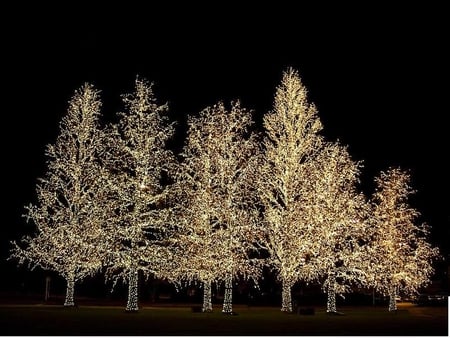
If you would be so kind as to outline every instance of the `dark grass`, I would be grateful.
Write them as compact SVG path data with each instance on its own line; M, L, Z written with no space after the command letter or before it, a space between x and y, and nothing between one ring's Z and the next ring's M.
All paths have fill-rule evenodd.
M32 306L0 306L0 329L2 335L144 335L259 335L335 335L376 335L400 335L417 336L448 335L448 307L422 308L410 305L402 307L395 313L390 313L383 307L346 307L339 309L344 315L330 315L320 308L315 308L315 315L286 314L275 308L238 306L234 307L235 317L222 314L218 306L212 313L194 313L190 307L144 307L137 313L126 313L122 307L104 307L84 306L68 309L61 306L36 305Z

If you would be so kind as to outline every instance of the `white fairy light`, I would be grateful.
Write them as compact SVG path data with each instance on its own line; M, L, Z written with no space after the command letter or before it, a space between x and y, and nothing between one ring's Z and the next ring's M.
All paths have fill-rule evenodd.
M135 93L122 96L128 112L119 114L120 122L100 132L97 125L101 104L96 90L90 85L83 86L72 98L67 115L63 118L56 143L47 147L48 171L37 187L38 204L28 206L26 217L36 225L37 235L23 239L24 247L15 243L10 257L32 266L55 271L67 280L65 306L74 306L74 284L105 266L107 279L124 279L128 284L127 311L139 311L138 296L139 275L152 275L178 283L200 282L203 286L203 312L212 311L212 284L225 283L223 313L233 314L232 301L233 278L240 277L256 279L261 275L261 262L249 258L250 251L265 250L270 254L266 264L276 269L282 285L282 311L292 312L291 290L297 281L321 280L323 289L327 292L327 312L336 312L336 294L347 292L351 283L360 286L373 285L377 290L390 296L389 311L397 310L395 299L398 292L413 293L428 282L433 271L431 263L439 254L426 240L428 226L415 224L418 212L407 205L406 200L412 192L407 174L399 169L392 169L376 178L377 189L370 204L355 188L359 174L359 164L351 160L346 148L337 143L326 143L319 134L322 128L315 106L307 102L307 92L296 71L289 69L277 89L273 111L264 117L264 151L260 154L255 134L249 132L252 121L250 112L234 102L228 110L222 102L205 109L196 117L189 117L187 139L182 155L183 161L177 166L172 152L166 149L166 143L174 131L166 116L167 105L157 105L151 85L137 78ZM162 184L174 171L176 175L174 184Z
M258 192L264 207L264 219L267 230L267 241L260 244L270 252L269 264L278 271L278 277L282 284L282 311L292 312L291 289L295 282L302 279L307 280L316 278L318 269L314 267L315 261L310 259L315 251L315 243L318 233L306 217L305 207L309 202L310 195L307 190L305 182L309 180L308 164L322 146L322 137L318 135L322 127L315 106L307 102L307 91L296 71L289 69L283 76L282 82L276 91L274 107L272 112L264 116L264 124L266 136L264 140L264 154L258 183Z
M407 203L408 196L414 192L409 185L410 178L408 173L397 168L392 168L385 172L381 172L375 180L377 187L373 197L373 213L372 220L374 228L373 236L374 238L371 244L371 270L374 285L377 290L390 297L389 306L389 311L397 310L396 297L399 290L408 294L416 293L420 287L428 283L433 272L432 261L439 256L438 249L433 247L427 242L428 227L425 223L417 225L416 222L419 212L412 208Z
M329 313L334 313L337 311L336 304L336 292L335 285L330 283L329 287L328 285L327 296L327 310L325 310Z
M311 196L306 209L307 214L319 235L316 240L316 250L314 256L319 273L324 280L323 289L327 294L327 312L336 312L336 293L342 293L348 291L351 284L362 286L368 285L365 272L367 259L366 250L360 243L368 240L366 220L369 212L369 206L363 194L356 190L360 165L352 160L346 148L337 143L326 143L311 163L310 169L308 170L310 179L305 183Z
M127 111L119 114L120 120L118 124L110 126L106 133L104 150L101 158L105 166L109 171L108 179L109 195L109 210L115 210L115 214L107 224L106 233L103 243L109 248L106 276L115 282L119 279L127 281L129 289L126 311L138 311L138 278L140 270L145 275L153 274L158 277L160 272L166 270L166 265L170 260L170 249L163 243L169 234L168 221L169 209L167 203L170 186L163 186L161 182L163 173L171 173L175 161L172 152L165 148L165 143L173 134L173 128L166 115L167 105L157 105L151 85L144 80L136 79L134 93L122 95Z
M233 103L230 110L226 109L223 103L202 110L198 116L189 118L188 123L189 127L186 142L182 155L184 159L181 164L177 180L179 207L177 219L180 229L172 240L178 248L179 266L174 272L175 278L187 281L199 280L204 286L203 311L211 311L210 286L212 282L225 284L223 312L232 313L232 278L238 275L255 278L259 275L260 269L247 258L248 251L253 241L252 230L256 225L253 209L254 196L248 186L252 183L256 166L252 163L256 148L253 135L247 136L247 130L252 122L250 112L241 107L239 103Z
M97 247L102 237L101 224L103 217L102 199L103 175L96 159L101 143L98 125L101 104L98 91L91 85L85 83L74 95L69 103L69 109L60 124L60 132L55 143L47 146L48 169L44 178L40 179L36 188L38 200L37 204L28 206L25 217L36 225L36 236L23 238L24 248L14 243L11 258L19 259L19 265L27 261L32 268L38 266L46 270L53 270L66 279L67 283L65 306L74 306L74 292L75 282L83 280L86 276L94 273L103 265Z
M203 284L204 290L204 294L202 307L202 311L205 312L211 312L212 310L212 301L211 286L211 282L204 282Z
M129 285L128 290L128 297L126 307L126 311L138 311L139 308L138 303L138 271L134 269L130 269L128 273L128 281Z

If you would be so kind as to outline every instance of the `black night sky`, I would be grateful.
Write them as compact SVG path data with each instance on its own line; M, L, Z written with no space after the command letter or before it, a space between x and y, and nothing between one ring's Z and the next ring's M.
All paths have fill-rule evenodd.
M243 106L254 109L257 122L272 106L274 93L284 71L289 65L298 70L324 125L324 135L331 140L338 139L347 144L354 159L364 161L362 187L370 194L374 175L390 166L400 166L411 171L412 186L419 191L410 201L432 228L431 239L447 255L450 221L449 211L448 116L448 21L442 8L416 7L409 4L399 8L346 5L320 6L313 8L291 7L293 2L279 3L278 7L256 3L248 8L213 1L215 5L166 3L164 7L152 5L136 8L106 5L102 8L92 8L80 2L70 5L22 5L3 11L4 19L1 26L3 70L2 75L2 158L3 184L0 268L10 270L14 264L5 262L10 241L31 232L21 216L25 204L34 201L36 179L45 173L44 145L54 142L60 120L74 91L85 82L92 82L102 92L104 120L109 120L121 109L120 94L131 91L137 74L155 83L155 90L160 102L168 101L172 119L178 121L180 135L187 116L221 100L240 99Z

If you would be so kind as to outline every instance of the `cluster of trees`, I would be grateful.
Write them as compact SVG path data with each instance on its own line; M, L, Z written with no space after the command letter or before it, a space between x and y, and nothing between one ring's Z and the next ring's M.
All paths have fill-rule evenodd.
M291 288L297 281L319 281L328 295L327 311L336 312L335 295L349 291L351 286L370 286L391 297L389 310L396 310L395 297L399 290L411 293L427 283L433 271L431 263L439 251L427 242L427 224L417 224L418 212L409 206L407 199L411 192L408 173L397 168L382 172L375 180L377 189L369 199L358 188L361 163L353 161L345 145L327 140L320 134L322 127L316 107L308 102L306 89L296 71L288 68L276 92L273 110L264 116L262 133L252 128L252 112L242 107L239 102L219 103L189 117L187 134L182 152L175 155L166 145L176 129L167 116L168 107L157 103L151 84L137 78L134 93L123 95L124 111L118 114L118 122L100 126L100 92L88 83L75 92L55 143L47 147L48 170L37 186L37 204L27 206L26 217L36 225L36 233L13 245L11 257L31 266L55 271L67 280L66 306L74 306L74 285L88 276L101 272L114 284L121 279L128 284L129 292L126 310L138 311L138 275L153 276L181 285L192 282L202 283L204 292L203 311L212 311L211 289L212 283L225 284L223 312L232 313L232 281L237 278L253 279L257 283L265 265L274 270L282 286L282 311L292 311Z

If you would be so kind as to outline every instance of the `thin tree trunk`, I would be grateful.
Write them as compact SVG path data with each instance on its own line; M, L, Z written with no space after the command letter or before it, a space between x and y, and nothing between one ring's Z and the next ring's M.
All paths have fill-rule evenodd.
M66 295L64 305L66 307L71 307L75 306L74 299L74 294L75 278L73 273L70 273L67 277L66 279L67 283Z
M207 281L203 283L204 288L203 293L203 304L202 311L205 312L212 312L211 290L211 281Z
M335 276L332 272L328 277L327 296L327 313L334 313L337 311L336 308L336 302L335 281Z
M397 310L396 297L396 287L390 287L389 292L389 311L395 311Z
M129 272L128 281L128 298L126 307L126 311L133 312L138 311L139 307L138 306L138 272L135 268L131 268Z
M231 273L227 273L225 280L225 289L223 307L222 313L232 313L232 275Z
M281 311L286 312L292 312L292 305L291 290L292 284L290 281L283 279L282 284L282 306Z

